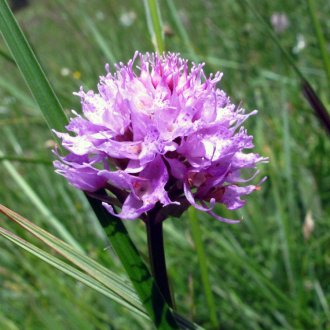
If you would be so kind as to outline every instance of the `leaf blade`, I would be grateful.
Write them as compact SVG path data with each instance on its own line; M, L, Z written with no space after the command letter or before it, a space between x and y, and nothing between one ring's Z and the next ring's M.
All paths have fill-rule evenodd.
M15 212L0 204L0 212L29 232L75 265L82 269L85 273L69 265L54 257L59 264L63 266L63 262L71 271L78 272L79 278L69 274L65 269L65 273L84 283L83 281L85 277L93 283L85 283L87 285L99 292L111 298L125 307L143 317L149 318L144 309L143 305L136 294L132 287L117 275L97 262L81 253L65 242L59 239ZM23 240L14 234L7 231L0 226L0 235L5 237L24 248L22 244L30 248L29 252L33 253L37 256L42 255L47 257L49 254L27 242ZM186 319L173 311L173 317L181 329L203 330L203 328ZM165 324L160 324L159 329L163 328ZM51 264L56 268L62 270L58 266ZM91 271L91 268L95 268L96 272ZM50 264L49 260L45 260L41 259ZM99 273L104 273L101 277ZM106 280L104 276L109 276ZM16 243L23 241L25 243ZM31 246L33 247L32 252L31 251ZM83 265L84 261L87 264Z
M135 306L143 311L143 307L132 287L123 282L121 278L111 271L87 256L75 248L64 242L28 220L17 213L0 204L0 212L7 216L11 220L15 222L34 236L78 267L95 279L114 292L118 291L117 294L121 296L124 300L132 302Z
M0 227L0 235L9 240L18 246L59 270L104 295L112 299L123 306L132 311L145 318L148 318L145 312L138 309L133 305L129 304L126 300L123 299L118 295L114 293L109 289L104 286L96 280L62 261L61 260L42 250L18 236L5 229L2 227Z
M47 123L50 129L62 130L68 121L60 103L49 83L43 70L19 26L6 1L2 0L0 3L0 30L8 47L10 50L20 71L40 108Z

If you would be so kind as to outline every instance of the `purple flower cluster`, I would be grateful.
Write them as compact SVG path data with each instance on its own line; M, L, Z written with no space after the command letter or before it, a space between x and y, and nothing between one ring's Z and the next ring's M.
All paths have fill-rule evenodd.
M231 210L238 209L246 203L240 198L258 189L257 185L240 185L253 179L258 172L254 170L257 164L268 160L254 153L244 153L243 150L253 148L253 139L241 125L255 111L245 114L243 109L234 106L224 92L216 86L223 75L219 72L206 78L202 64L192 64L175 54L143 54L136 52L133 59L125 65L121 63L115 66L117 72L111 73L107 65L107 75L100 77L98 92L80 90L77 94L81 99L83 116L74 112L75 116L66 128L73 134L55 132L62 141L62 145L71 153L53 162L57 173L62 175L74 186L88 193L96 195L98 190L106 188L109 198L103 204L109 212L123 219L135 219L156 208L168 210L174 214L176 208L186 209L190 204L222 221L229 222L237 222L217 216L213 211L215 203L221 203ZM252 169L255 173L250 179L242 179L242 169ZM120 206L117 210L112 209L114 205Z

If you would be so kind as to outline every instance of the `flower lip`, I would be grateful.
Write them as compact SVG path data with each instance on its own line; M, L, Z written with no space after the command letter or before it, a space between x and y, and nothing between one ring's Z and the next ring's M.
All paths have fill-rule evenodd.
M124 219L135 219L156 208L162 207L162 218L166 213L179 214L190 205L211 215L221 221L232 222L215 214L213 208L219 202L231 210L242 207L246 202L240 198L260 189L260 184L243 186L254 179L258 171L248 179L243 178L243 169L255 169L257 165L269 160L247 150L253 148L253 139L242 126L245 120L256 114L256 110L246 114L243 108L233 105L226 93L217 87L222 77L222 73L218 72L207 77L204 72L204 63L190 65L188 60L182 59L179 54L169 53L136 53L126 65L122 63L115 65L115 72L110 72L110 66L106 64L106 75L101 77L97 92L80 90L76 95L81 98L82 114L73 113L74 117L70 121L66 128L69 133L55 132L62 141L63 146L70 153L54 162L57 172L65 177L74 186L85 191L94 192L100 189L109 189L113 193L121 190L120 199L121 210L116 210L104 201L109 212Z

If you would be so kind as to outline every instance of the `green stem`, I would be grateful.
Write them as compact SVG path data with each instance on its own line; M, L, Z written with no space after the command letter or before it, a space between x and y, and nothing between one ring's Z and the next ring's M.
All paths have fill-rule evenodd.
M309 11L311 18L312 24L314 28L315 32L318 42L321 54L323 61L324 68L326 73L329 85L330 85L330 59L325 40L324 35L322 32L321 26L319 20L318 21L314 0L307 0Z
M100 200L97 200L87 196L89 202L105 231L110 241L112 246L122 263L136 291L148 313L151 319L154 323L157 329L179 329L173 314L166 302L157 285L141 258L140 254L131 240L125 227L121 220L109 214L104 208Z
M164 39L164 35L162 27L162 22L159 8L158 1L156 0L144 0L144 3L146 12L148 27L151 35L152 41L158 53L161 53L165 51Z
M25 163L39 164L46 165L52 165L52 161L45 159L41 159L25 157L9 155L1 155L0 153L0 162L8 160L9 161L15 161Z
M4 58L4 59L12 64L16 65L16 64L13 58L6 52L0 48L0 57Z
M190 223L192 236L196 249L199 266L202 282L207 303L209 312L210 320L214 329L218 329L219 325L216 312L216 308L212 291L209 279L208 269L207 265L206 256L201 236L201 230L196 214L196 210L191 206L188 211L189 215L189 219Z

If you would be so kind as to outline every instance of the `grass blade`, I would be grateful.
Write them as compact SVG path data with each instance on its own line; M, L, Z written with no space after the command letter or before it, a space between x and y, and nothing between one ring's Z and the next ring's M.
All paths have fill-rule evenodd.
M324 69L326 73L328 81L329 87L330 85L330 60L329 53L327 49L326 41L322 32L321 26L319 21L317 17L316 11L315 4L314 0L307 0L309 11L311 18L312 24L314 28L315 32L318 42L321 54L323 61Z
M247 5L247 6L264 27L270 37L281 52L286 60L290 65L296 73L300 79L303 93L309 103L318 117L321 123L329 133L330 116L324 105L313 88L304 75L295 63L295 62L291 55L285 50L280 41L266 20L262 16L250 0L239 0ZM328 59L327 53L323 54L323 48L321 48L322 55L325 55ZM327 60L325 60L326 71L328 69L327 65ZM330 71L330 65L329 68Z
M7 45L11 52L15 61L43 114L50 129L53 129L61 131L67 122L67 119L57 97L51 87L41 67L34 54L9 7L5 0L0 0L0 29Z
M149 318L145 312L143 305L136 294L133 288L120 277L97 262L76 250L69 245L34 224L15 212L0 204L0 212L19 225L78 267L83 270L85 274L74 268L51 256L56 261L54 265L48 258L49 254L35 247L26 241L23 246L29 246L34 251L28 250L33 253L43 260L96 290L104 294L118 302L125 307L144 317ZM173 316L182 329L203 329L192 323L181 316L173 313ZM12 239L13 234L0 227L0 234L9 239L8 234ZM15 244L18 239L22 240L16 236ZM138 269L135 274L138 276ZM160 325L158 329L163 329ZM75 277L75 274L80 275ZM86 277L88 280L86 284Z
M109 46L109 42L105 39L98 29L97 27L92 20L87 17L85 19L86 25L90 31L95 41L95 42L99 47L105 56L107 60L111 62L112 64L117 62L117 60L114 55Z
M91 288L108 297L135 313L146 318L148 317L144 312L136 308L134 305L130 304L119 295L115 293L101 284L96 280L80 271L69 265L57 258L26 241L20 237L1 227L0 228L0 235L7 239L11 241L25 250L31 253L40 259L61 271L66 274L83 283Z
M73 246L79 251L83 252L83 250L79 243L76 241L63 225L52 213L50 210L33 190L28 183L23 177L11 164L8 160L3 160L2 163L4 167L5 167L9 174L24 193L30 200L31 202L42 215L47 219L49 223L59 234L62 238ZM0 157L4 156L0 149Z
M6 90L7 91L13 96L19 100L30 109L36 109L36 105L35 102L31 96L27 94L23 91L19 89L12 83L6 79L0 77L0 86L2 90Z
M144 4L146 13L147 21L148 26L152 41L157 52L160 53L165 52L164 34L162 26L162 22L159 7L158 1L156 0L144 0Z
M7 160L10 161L14 161L24 163L40 164L45 165L51 166L52 164L53 163L49 160L40 158L41 159L29 157L24 157L12 155L2 155L0 152L0 162L3 161Z
M201 231L199 223L196 215L196 211L194 208L190 207L188 211L192 237L195 245L200 271L200 273L204 289L204 291L209 311L209 315L211 323L214 328L215 329L219 328L219 325L216 312L216 308L214 299L209 279L208 271L205 252L201 236Z
M272 29L267 20L263 17L252 3L250 0L238 0L242 3L243 3L249 8L256 18L263 26L273 42L279 49L282 53L284 57L294 70L298 76L302 79L304 79L304 76L295 63L294 59L292 57L282 45L280 41L275 33Z
M324 292L319 281L315 281L314 284L314 288L315 290L321 305L324 312L327 317L328 320L330 320L330 311L328 302Z
M193 44L179 15L179 12L177 8L176 8L173 0L166 0L167 5L177 28L180 36L186 47L189 53L189 55L192 59L196 63L200 61L200 57L198 56L196 52Z
M92 259L83 254L41 228L26 219L15 212L0 204L0 212L6 215L10 219L15 222L64 257L75 265L100 282L105 286L113 291L121 295L122 298L134 305L142 311L143 311L143 307L133 289L129 286L118 276Z
M14 59L6 52L2 49L0 47L0 57L4 58L7 61L15 65L16 64Z
M322 102L317 95L314 90L308 82L307 80L303 80L301 84L304 95L307 100L311 106L314 110L316 115L319 119L329 134L330 134L330 116L327 110Z

